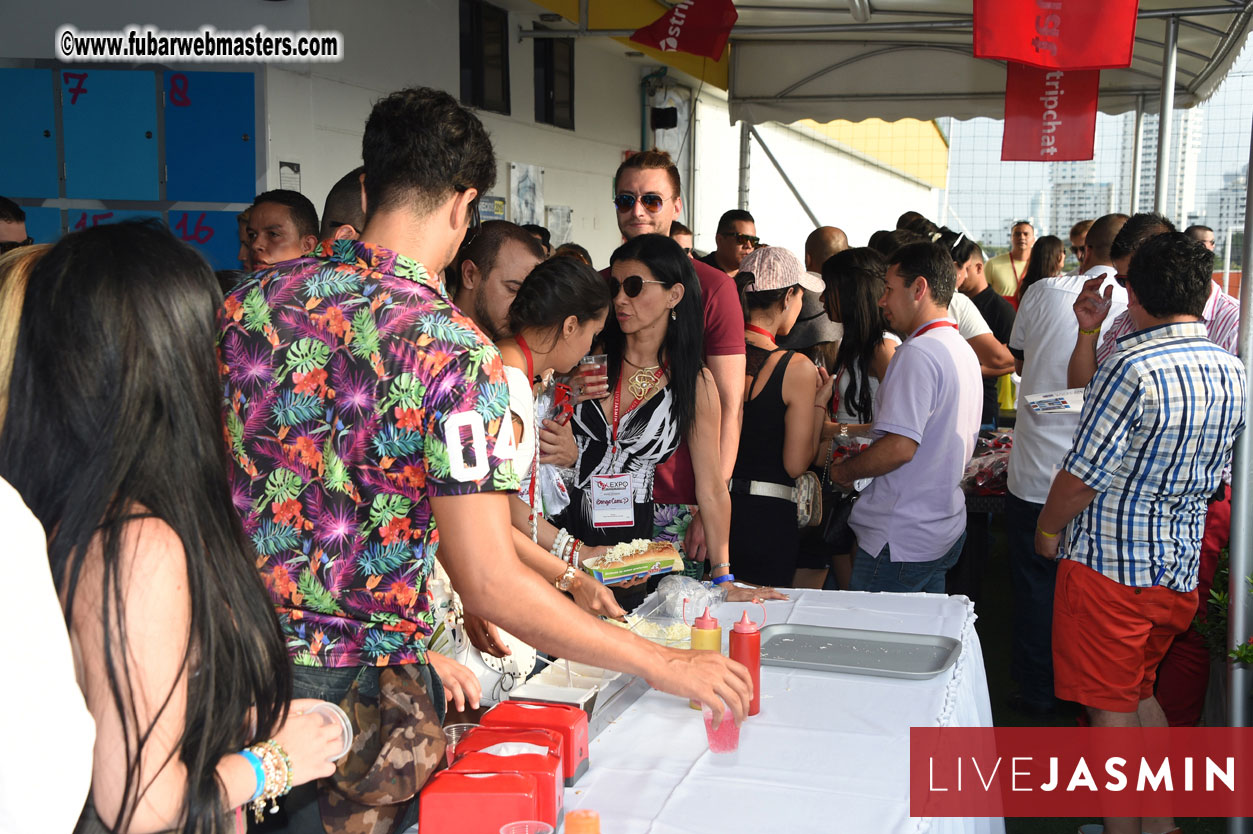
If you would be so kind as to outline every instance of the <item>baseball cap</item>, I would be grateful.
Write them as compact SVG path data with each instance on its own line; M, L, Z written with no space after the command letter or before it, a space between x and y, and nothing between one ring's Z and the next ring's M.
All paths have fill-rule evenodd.
M807 272L799 258L784 247L766 246L753 250L744 257L740 265L740 273L751 273L753 279L743 286L744 292L755 292L789 288L797 284L810 291L821 293L825 287L824 281L816 274Z

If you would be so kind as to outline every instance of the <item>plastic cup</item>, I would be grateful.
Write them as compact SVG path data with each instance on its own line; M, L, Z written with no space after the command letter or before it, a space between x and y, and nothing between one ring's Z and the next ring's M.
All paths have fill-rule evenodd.
M738 751L740 735L740 727L735 724L733 713L729 709L725 710L722 721L716 730L713 726L713 712L710 707L702 705L702 710L709 748L710 752L715 754L714 761L720 763L733 763L734 755Z
M351 722L347 714L338 705L328 702L321 702L306 712L320 715L326 723L338 723L341 729L342 747L339 753L331 757L330 761L337 761L348 753L351 747L354 736Z
M470 723L461 723L457 724L448 725L443 728L446 741L446 757L447 765L451 766L456 759L455 751L460 741L470 730L475 728L480 725Z
M608 355L603 354L589 354L578 361L578 391L581 396L591 380L596 380L599 385L602 381L607 382ZM607 395L607 391L603 395Z
M499 834L553 834L554 830L553 826L543 821L529 820L525 820L507 823L499 828Z

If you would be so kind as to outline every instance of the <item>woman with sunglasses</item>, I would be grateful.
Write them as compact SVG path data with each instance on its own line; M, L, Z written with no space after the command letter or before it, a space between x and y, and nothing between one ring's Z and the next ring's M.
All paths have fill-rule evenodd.
M732 580L728 541L730 498L721 476L718 448L720 405L711 373L701 365L703 318L699 284L690 260L670 237L647 233L629 240L612 254L610 285L614 306L601 337L608 357L609 395L601 400L585 400L576 407L573 420L578 456L570 485L571 503L558 522L576 536L591 545L611 545L635 539L651 539L653 532L652 487L655 467L672 455L683 437L691 450L698 499L715 582L721 584ZM732 588L729 599L778 595L771 590ZM629 506L611 500L621 492L630 496Z
M1041 280L1063 274L1065 259L1065 249L1062 241L1057 236L1047 235L1037 239L1032 249L1028 267L1019 286L1014 306L1018 307L1028 288Z

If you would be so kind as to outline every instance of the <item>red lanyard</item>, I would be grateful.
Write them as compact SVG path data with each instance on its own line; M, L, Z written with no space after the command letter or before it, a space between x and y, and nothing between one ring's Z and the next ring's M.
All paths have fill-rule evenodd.
M515 340L524 356L526 367L527 381L533 384L534 380L534 365L532 353L524 337L520 333L515 335Z
M777 346L776 344L774 335L767 330L758 326L750 324L746 324L745 330L762 336L769 340L772 347Z
M1011 266L1011 270L1014 276L1016 284L1020 280L1018 271L1014 265L1014 260L1011 253L1009 258ZM1024 270L1025 273L1025 267Z
M951 327L957 330L957 325L953 322L946 320L936 320L924 326L914 333L910 338L916 338L934 329L942 327Z
M611 433L612 450L616 453L617 449L617 437L620 418L620 409L622 378L621 368L614 392ZM664 374L667 366L663 363L654 373L649 389L658 382ZM633 410L644 401L642 397L635 397L627 409L627 413ZM647 395L647 389L644 394Z

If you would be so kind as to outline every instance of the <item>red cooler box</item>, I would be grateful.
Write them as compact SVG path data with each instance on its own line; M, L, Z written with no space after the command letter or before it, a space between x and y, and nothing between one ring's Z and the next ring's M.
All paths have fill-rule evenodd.
M421 791L419 825L422 834L499 834L499 829L507 823L519 820L538 819L543 802L538 778L532 773L471 773L446 770L436 773Z
M567 788L573 786L589 767L588 749L589 741L588 717L586 712L573 705L528 702L510 700L498 704L482 716L481 723L483 727L541 728L556 731L561 737L563 745L563 767L564 783Z
M552 730L479 727L467 734L458 745L457 758L452 767L453 772L478 773L498 773L505 772L530 773L538 779L540 812L536 819L543 820L556 828L561 817L564 790L562 760L562 743L558 734ZM536 752L528 753L504 754L483 751L502 744L523 744L532 746Z

